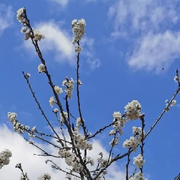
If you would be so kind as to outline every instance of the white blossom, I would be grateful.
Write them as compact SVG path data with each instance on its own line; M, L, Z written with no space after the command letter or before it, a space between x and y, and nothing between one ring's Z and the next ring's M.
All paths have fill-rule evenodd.
M66 76L66 78L62 83L63 86L66 86L65 93L66 91L66 94L70 100L72 98L72 94L74 87L74 81L71 77L70 81Z
M67 112L63 112L63 114L61 112L60 115L61 121L63 124L64 120L67 119L68 119L68 113ZM64 113L65 118L65 119L64 119L63 115Z
M39 41L42 39L46 38L45 37L40 31L34 31L34 40Z
M79 46L75 46L75 51L76 53L80 53L81 51L81 47L78 45Z
M23 8L19 8L21 9L17 10L17 20L23 24L24 23L23 19L24 20L23 14L25 9Z
M43 175L39 177L38 176L38 180L50 180L51 179L51 175L50 175L47 173Z
M38 67L38 73L41 73L45 71L45 65L41 63Z
M21 33L25 33L27 29L26 27L22 27L21 29Z
M52 111L55 113L59 112L60 111L56 108Z
M177 76L175 76L174 79L175 82L178 82L179 81L179 77Z
M132 147L135 152L136 150L136 149L139 143L138 142L136 138L132 136L131 136L129 140L127 139L124 141L123 146L125 148L131 148Z
M27 73L26 76L28 78L32 75L29 73Z
M134 120L138 119L141 113L141 108L142 110L141 105L137 100L133 100L133 101L129 103L125 106L125 110L126 116L128 120Z
M10 151L7 149L6 149L0 153L0 170L4 165L8 165L10 161L10 159L9 159L12 155L11 151Z
M109 146L113 146L118 145L119 139L120 138L116 137L113 139L112 140L109 144L111 145Z
M172 100L171 105L171 106L175 106L177 102L176 100Z
M32 129L32 132L36 132L37 130L36 131L36 127L35 125Z
M144 178L142 173L140 172L137 173L133 176L128 179L130 180L149 180L146 178Z
M54 89L57 94L59 94L63 93L62 87L61 89L59 86L54 86Z
M54 97L50 97L49 102L51 107L53 107L53 106L55 103Z
M11 122L15 121L17 118L17 114L13 112L8 112L8 117Z
M78 20L77 22L77 19L74 19L72 22L72 30L75 36L73 39L72 43L74 44L80 41L83 36L85 33L85 29L86 23L84 19Z
M133 158L133 164L137 166L135 167L142 168L145 162L145 161L142 155L140 153L139 155Z

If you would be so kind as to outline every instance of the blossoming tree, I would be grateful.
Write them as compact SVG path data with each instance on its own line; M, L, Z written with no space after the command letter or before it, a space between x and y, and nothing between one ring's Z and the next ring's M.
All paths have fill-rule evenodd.
M178 85L178 87L171 99L166 101L165 107L159 116L149 130L145 133L145 114L141 112L142 108L140 103L136 100L133 100L126 105L124 113L116 112L113 113L113 121L109 124L105 125L94 133L93 134L89 133L81 111L80 92L79 88L82 84L79 72L80 65L81 41L85 32L86 23L84 19L72 21L72 30L74 34L74 39L72 40L77 58L76 79L75 81L71 78L66 77L62 84L64 89L55 84L54 84L47 67L46 63L39 46L39 42L46 37L40 32L33 29L27 16L26 9L22 8L17 11L17 19L22 25L21 32L24 33L24 39L31 41L40 60L40 63L38 67L38 73L41 73L45 75L52 90L52 96L49 100L49 104L53 108L53 112L58 122L61 133L58 133L52 125L42 107L31 85L30 80L31 75L28 73L22 72L31 93L40 111L52 132L54 134L47 134L39 132L35 126L31 128L27 125L21 124L16 113L14 112L8 112L8 118L12 123L15 131L21 134L27 133L32 138L38 139L56 148L59 156L51 154L38 146L33 141L26 139L30 144L42 151L42 155L49 157L63 159L67 165L69 169L64 169L51 160L45 161L52 164L52 168L60 171L66 174L66 178L70 180L72 179L77 180L79 179L84 180L105 180L108 172L108 167L124 158L127 158L126 169L126 180L147 180L143 174L143 167L145 162L144 151L145 140L165 113L169 111L171 106L175 106L176 102L175 99L180 90L180 82L178 72L176 69L176 74L174 80ZM89 152L93 149L92 140L93 139L108 128L110 129L109 135L113 139L108 143L110 148L108 158L104 157L103 153L99 151L99 159L94 159L89 156ZM132 134L129 139L126 139L123 143L123 147L127 149L127 152L123 154L115 154L114 151L119 142L119 138L123 135L123 128L125 124L133 120L139 120L141 123L141 127L132 126ZM0 169L5 165L9 164L12 155L11 151L6 149L0 153ZM77 104L79 117L74 117L72 113L70 112L69 103L73 94L77 96ZM16 166L16 168L20 169L22 173L21 180L29 180L28 174L24 172L20 162ZM51 175L46 173L37 179L42 180L51 180ZM131 175L129 172L129 167L131 158L133 159L134 171ZM139 155L135 157L132 157L132 153L139 150ZM56 143L48 140L48 137L54 139ZM65 100L65 105L64 107L61 99ZM76 87L74 94L73 92L75 87Z

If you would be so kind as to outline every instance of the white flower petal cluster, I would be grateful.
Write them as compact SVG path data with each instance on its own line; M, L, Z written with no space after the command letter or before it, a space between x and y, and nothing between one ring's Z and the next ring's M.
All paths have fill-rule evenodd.
M86 160L87 163L90 163L91 166L94 166L94 161L91 157L87 157Z
M24 18L24 14L25 8L19 8L21 9L17 10L17 19L20 23L24 24L25 23Z
M113 126L116 131L121 135L122 135L122 126L123 128L126 122L126 119L122 117L120 112L114 112L113 114L114 120L113 118L114 125Z
M45 174L39 177L38 176L38 180L50 180L51 179L51 175L50 175L47 173L45 173Z
M65 120L61 112L60 114L60 119L61 123L64 123L64 119ZM68 113L67 112L63 112L64 115L67 120L68 118Z
M10 159L9 159L12 155L11 151L10 151L7 149L6 149L0 153L0 170L4 165L8 165L10 161Z
M46 38L45 37L40 31L34 31L34 40L39 41L42 39Z
M171 105L172 106L174 107L176 105L177 101L176 100L172 100Z
M22 134L24 133L24 129L25 129L23 124L19 123L17 119L17 114L13 112L8 112L8 116L9 120L13 123L15 133L16 132L18 132Z
M81 51L81 47L78 45L79 46L75 46L75 51L76 53L80 53Z
M29 73L27 73L26 76L28 78L32 75Z
M73 39L72 43L74 44L80 41L83 36L85 33L85 29L86 23L84 19L78 20L77 22L77 19L74 19L72 22L72 30L75 36Z
M65 90L66 94L70 100L72 98L72 94L74 87L74 81L71 77L70 81L67 77L62 83L62 86L66 86L66 89Z
M76 120L76 130L80 130L79 129L82 124L82 121L80 117L79 116ZM84 120L83 119L83 121L84 121Z
M102 155L99 159L98 157L98 163L99 163L101 168L103 168L107 166L108 162L108 160L102 158L104 157Z
M12 122L16 120L17 120L17 114L14 112L8 112L8 119Z
M137 100L133 100L133 101L128 103L125 107L125 111L127 119L130 120L134 120L138 119L141 113L141 108L142 110L141 105Z
M36 126L34 126L31 131L34 132L36 132L37 131Z
M113 146L118 145L119 139L120 138L116 137L113 139L112 140L109 144L111 145L109 146Z
M113 115L113 119L114 117L113 122L114 122L113 126L114 130L113 128L109 133L110 136L112 136L116 134L117 133L120 135L124 134L123 133L122 126L123 128L126 122L126 119L122 117L120 112L118 111L119 112L114 112ZM119 139L120 138L117 137L113 138L109 144L112 146L117 145L118 145Z
M139 143L142 141L142 137L143 135L143 139L145 136L145 132L144 130L142 135L142 129L141 127L137 127L133 126L132 130L133 128L133 135L135 135L136 136Z
M133 164L137 166L135 167L142 168L145 162L145 161L142 155L140 153L139 155L133 158Z
M40 41L46 37L39 31L35 30L32 29L32 30L26 27L22 27L21 29L21 33L24 33L25 35L24 39L25 41L29 39L30 37L34 37L32 38L36 41ZM33 30L33 34L32 32Z
M71 180L72 178L71 174L66 174L66 179Z
M84 136L77 131L75 131L73 132L74 138L74 139L76 147L82 150L87 150L85 149L92 150L92 144L91 144L86 140Z
M135 150L136 152L136 149L139 143L138 142L136 138L136 137L131 136L130 139L126 139L123 144L123 147L126 148L132 148L134 152Z
M62 87L61 89L59 86L54 86L54 89L57 94L59 94L63 93Z
M22 174L20 180L30 180L28 177L27 173L23 173L25 174L23 176Z
M142 173L140 172L137 173L133 176L128 179L130 180L149 180L146 178L144 178Z
M65 161L67 165L72 166L72 171L79 172L83 169L83 167L80 162L79 159L80 158L77 158L72 152L71 155L65 158Z
M31 37L32 38L36 41L40 41L40 40L45 38L45 36L39 31L34 31L33 29L29 29L28 25L27 27L28 22L25 16L25 8L20 8L17 12L17 20L24 26L21 28L21 32L24 33L25 33L25 35L24 39L27 40Z
M55 103L54 97L50 97L49 102L49 103L52 108Z
M62 158L66 158L71 156L71 152L69 150L65 149L59 149L58 153Z
M38 73L46 72L45 71L45 65L41 63L38 67Z
M54 113L58 113L59 111L56 107L53 111Z
M179 82L179 77L177 76L175 76L174 79L175 82Z

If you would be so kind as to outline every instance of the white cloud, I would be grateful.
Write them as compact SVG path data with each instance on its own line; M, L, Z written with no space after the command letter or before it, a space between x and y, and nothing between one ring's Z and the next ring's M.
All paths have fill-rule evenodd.
M87 57L87 62L91 69L93 70L100 67L101 65L101 61L96 57L94 47L94 40L95 39L91 38L84 37L82 40L82 45L83 49L82 54L83 55Z
M168 68L175 59L180 58L180 53L179 49L180 45L180 32L176 33L172 33L171 31L167 31L164 33L156 33L158 34L149 33L142 37L139 41L133 53L128 62L131 67L135 67L137 69L145 69L150 71L155 69L157 73L159 71L160 71L163 67Z
M71 64L74 64L75 62L75 55L74 48L71 42L72 37L67 33L66 33L64 29L60 28L56 23L52 22L43 22L35 25L34 29L35 29L43 33L45 37L40 43L40 47L43 52L50 52L50 51L54 52L55 59L59 62L62 62L67 61ZM25 41L24 43L25 47L25 48L30 49L34 52L34 47L33 49L32 44Z
M178 4L180 4L178 1L174 0L169 1L169 0L162 1L160 0L155 1L153 0L139 0L133 1L135 0L130 0L122 1L120 0L117 2L109 8L109 12L108 14L110 18L115 17L115 30L121 29L122 31L122 27L128 25L131 29L136 30L142 30L157 29L163 25L167 25L170 23L176 23L179 19L179 15L178 10L176 6ZM132 26L129 25L132 24Z
M1 180L4 180L19 179L21 174L19 170L14 167L18 163L22 163L23 168L25 172L27 172L30 179L36 179L41 175L45 173L47 173L51 174L52 179L59 179L60 176L62 180L66 178L63 172L53 170L50 166L51 165L46 165L44 161L47 159L51 159L53 158L35 156L32 154L40 154L41 152L36 148L25 141L22 136L17 133L11 131L4 125L5 126L0 126L0 140L1 144L0 148L0 152L4 150L5 148L11 150L13 155L10 160L10 164L6 166L5 166L0 170L1 172ZM120 180L125 178L125 171L120 169L120 167L115 164L112 164L108 171L109 174L108 177L109 180ZM103 147L99 141L93 141L93 145L94 149L91 151L89 155L91 156L95 159L97 159L99 152L103 152L104 153L104 157L108 157L108 153ZM48 145L41 144L39 143L35 143L43 149L52 154L57 154L57 149L54 148ZM57 159L53 161L59 165L59 167L66 169L66 165L63 160L62 160Z
M129 0L123 1L119 0L119 1L113 4L109 9L108 15L111 20L114 18L113 24L114 23L113 31L110 36L115 40L122 39L126 40L126 38L131 39L131 43L134 48L132 53L126 53L130 55L128 63L131 67L135 67L137 69L142 69L159 71L163 67L168 68L176 58L179 58L180 54L178 49L180 40L179 37L179 33L175 32L175 27L180 20L179 8L180 6L180 1L174 0L164 0L166 1L158 0L157 1L151 0Z
M35 25L34 29L39 31L43 33L45 37L40 43L40 48L44 54L44 52L53 52L55 60L62 63L63 62L67 62L71 65L76 65L76 54L74 50L74 45L72 45L72 36L70 36L65 29L61 28L55 23L51 21L49 22L42 22ZM94 39L86 37L83 37L81 41L82 51L82 55L86 57L86 62L87 62L91 69L95 69L99 67L100 67L101 63L99 59L97 58L96 57L94 47ZM24 46L28 51L30 50L32 55L32 52L35 53L34 48L29 40L24 42Z
M12 7L10 6L5 6L4 4L0 4L0 34L3 33L4 30L9 27L13 24L13 15L14 15L12 11Z
M69 2L69 0L48 0L55 3L57 3L63 7L65 7Z

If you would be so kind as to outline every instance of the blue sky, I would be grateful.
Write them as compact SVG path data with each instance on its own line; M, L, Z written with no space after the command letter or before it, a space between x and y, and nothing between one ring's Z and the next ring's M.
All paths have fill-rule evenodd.
M20 31L21 25L16 19L16 11L22 7L26 7L31 24L34 28L44 33L45 37L40 44L43 53L55 84L61 86L62 82L66 76L76 79L75 72L76 57L71 42L73 35L71 28L71 20L84 18L87 24L86 29L86 34L82 41L82 46L83 50L80 59L81 63L80 72L80 78L83 84L80 89L83 116L90 132L94 132L103 125L109 124L113 120L112 115L114 111L119 111L123 114L125 105L136 98L141 103L145 117L147 131L162 111L165 106L165 100L170 99L177 88L177 84L173 80L176 68L179 68L180 48L180 3L176 0L135 0L114 0L110 1L106 0L86 0L82 1L74 0L39 0L35 2L19 0L20 1L6 0L0 0L0 85L1 89L0 98L0 144L1 142L0 151L6 148L14 150L14 154L11 165L1 169L0 176L2 180L12 179L12 176L8 178L4 176L10 167L13 172L13 177L19 177L18 170L12 169L19 159L15 155L21 152L19 149L23 149L24 155L21 159L24 163L26 168L25 171L29 172L33 178L37 177L38 171L32 176L34 163L30 157L26 162L24 159L31 156L30 150L36 151L25 144L20 136L11 132L12 126L7 118L7 112L17 112L19 120L24 124L32 126L36 125L40 131L49 131L31 95L23 77L21 71L29 72L31 75L30 81L44 109L51 120L53 125L57 125L48 102L52 94L44 74L38 74L37 69L40 62L30 42L24 42L23 34ZM172 108L164 117L146 140L145 149L145 156L146 162L144 168L145 174L149 180L169 180L175 177L179 172L179 167L180 135L179 131L180 121L180 106L177 102L177 106ZM118 163L110 170L113 180L123 178L125 159ZM107 132L97 136L95 147L108 151L110 138L108 138ZM124 137L120 140L120 144L115 152L124 152L122 145L123 141L131 135L131 127L134 125L139 126L139 121L134 121L128 123L124 130ZM77 117L76 95L74 91L74 95L70 103L71 111ZM55 179L58 173L52 172ZM43 167L50 172L49 167ZM45 160L38 160L37 164ZM132 163L130 168L134 169ZM179 96L176 99L178 103ZM9 128L7 129L4 124ZM43 145L46 148L50 148Z

